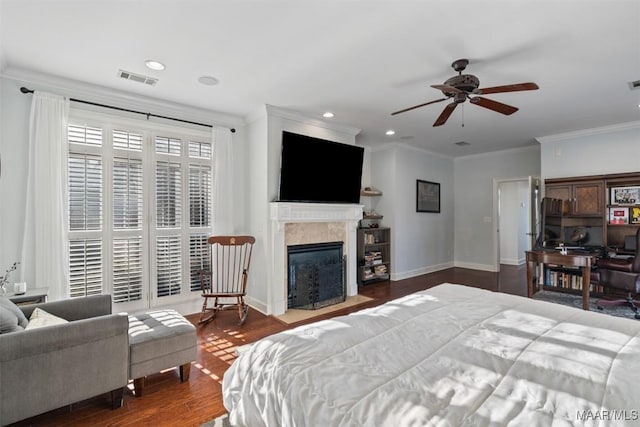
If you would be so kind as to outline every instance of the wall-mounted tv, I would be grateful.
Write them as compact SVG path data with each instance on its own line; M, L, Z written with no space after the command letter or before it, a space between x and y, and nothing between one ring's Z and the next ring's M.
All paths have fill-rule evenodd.
M333 203L355 204L359 203L363 162L364 148L355 146L283 131L282 142L279 196L279 201L294 202Z

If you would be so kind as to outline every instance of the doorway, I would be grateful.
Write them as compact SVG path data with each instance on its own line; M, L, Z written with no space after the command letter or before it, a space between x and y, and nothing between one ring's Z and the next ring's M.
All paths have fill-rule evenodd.
M494 222L495 226L494 247L494 267L497 272L501 272L501 265L508 265L524 268L526 251L531 249L539 232L540 177L529 176L520 178L502 179L494 179Z

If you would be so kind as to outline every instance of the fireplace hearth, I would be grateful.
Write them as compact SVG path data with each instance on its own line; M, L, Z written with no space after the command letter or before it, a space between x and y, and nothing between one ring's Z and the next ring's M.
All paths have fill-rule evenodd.
M287 301L288 308L309 309L315 309L342 302L346 300L345 259L343 252L343 242L331 242L325 243L294 245L287 246L287 259L288 273L287 288L288 292Z

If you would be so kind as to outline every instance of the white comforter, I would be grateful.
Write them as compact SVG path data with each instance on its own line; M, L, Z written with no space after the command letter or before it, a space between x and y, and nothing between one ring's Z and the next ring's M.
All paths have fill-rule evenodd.
M305 326L264 338L253 345L236 360L224 376L223 386L224 402L234 426L462 426L605 426L640 425L640 322L529 299L452 284L442 285L401 298L375 308Z

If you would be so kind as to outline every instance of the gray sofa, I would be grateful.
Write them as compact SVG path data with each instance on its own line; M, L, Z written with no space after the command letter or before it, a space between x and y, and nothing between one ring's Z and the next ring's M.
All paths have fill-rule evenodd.
M85 297L19 307L28 319L36 307L69 321L68 323L18 331L10 333L0 334L0 425L5 425L98 395L110 392L114 409L122 406L123 391L128 381L128 355L129 351L128 320L126 315L112 314L110 294Z

